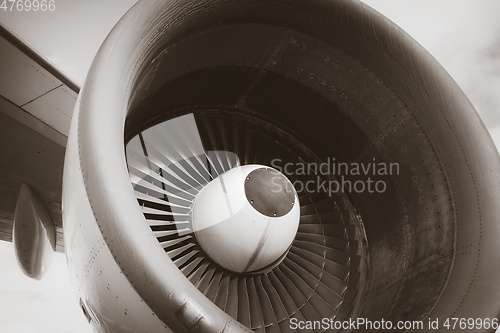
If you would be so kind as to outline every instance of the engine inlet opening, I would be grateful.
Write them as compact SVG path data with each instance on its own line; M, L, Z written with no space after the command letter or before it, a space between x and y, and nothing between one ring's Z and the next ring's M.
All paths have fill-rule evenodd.
M312 320L316 314L307 305L314 301L321 303L322 317L343 320L355 314L361 295L358 289L363 277L363 251L361 218L347 193L310 191L307 187L298 185L320 179L331 180L335 176L316 173L288 173L281 167L287 164L321 165L322 161L311 150L285 131L265 121L245 114L223 110L197 110L169 120L164 120L141 130L126 143L126 153L131 182L144 215L159 243L178 268L205 296L238 321L253 326L247 321L249 314L255 318L257 309L273 309L277 318L291 308L296 308L306 320Z

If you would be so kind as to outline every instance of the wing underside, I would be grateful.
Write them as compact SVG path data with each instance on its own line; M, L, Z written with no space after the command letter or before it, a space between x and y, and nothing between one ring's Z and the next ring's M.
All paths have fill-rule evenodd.
M63 164L70 121L80 88L54 66L6 28L0 25L0 107L0 240L11 242L15 208L20 188L23 183L27 184L39 198L49 213L56 230L56 252L64 253L61 204Z

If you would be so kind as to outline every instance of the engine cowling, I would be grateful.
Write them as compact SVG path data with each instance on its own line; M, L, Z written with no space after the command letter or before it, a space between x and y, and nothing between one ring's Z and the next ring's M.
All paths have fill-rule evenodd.
M303 320L362 318L373 320L418 320L426 318L495 318L499 312L495 296L499 292L493 280L498 268L498 207L500 159L493 143L470 102L441 66L407 34L383 17L358 1L238 1L224 2L140 1L114 28L99 51L85 83L71 136L77 136L79 163L68 173L81 171L85 192L102 237L129 282L152 310L172 331L288 330L291 317ZM179 268L174 249L163 247L144 208L156 199L138 197L151 192L137 189L143 179L155 176L162 184L169 184L159 170L172 173L178 163L212 165L199 173L203 187L238 164L231 161L227 154L237 154L241 165L257 163L274 167L305 186L298 193L303 211L294 247L279 265L260 274L273 274L280 282L272 283L284 306L281 314L255 321L246 314L234 313L214 304L207 290L198 290ZM123 153L136 143L139 159L152 161L148 154L158 141L139 140L147 131L163 124L173 132L170 122L187 115L195 120L185 127L196 129L200 144L189 146L192 154L185 157L182 133L164 140L169 147L159 160L176 152L180 157L142 168L130 165L131 157ZM342 245L344 255L346 273L339 292L322 280L327 260L318 272L303 261L312 262L313 239L320 237L324 260ZM329 173L298 174L300 163L331 168ZM341 227L321 222L321 213L338 214ZM261 301L275 292L255 282L255 293ZM304 189L312 180L317 192L327 190L321 200ZM329 303L335 296L317 291L326 286L339 298L336 306ZM184 206L156 197L179 209L190 210L190 198ZM256 150L269 147L267 156L260 157ZM279 293L284 290L290 293L291 303ZM179 180L188 184L190 179L177 173ZM263 281L243 275L244 281ZM250 293L254 287L240 287Z

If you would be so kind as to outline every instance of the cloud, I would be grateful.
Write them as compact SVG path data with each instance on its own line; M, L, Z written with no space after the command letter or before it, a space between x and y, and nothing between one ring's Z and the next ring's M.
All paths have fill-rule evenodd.
M2 328L4 332L15 333L36 333L40 332L38 331L36 326L32 324L23 322L21 321L22 322L14 323L8 323L4 325L2 325Z
M47 273L41 281L31 279L23 275L16 261L13 245L0 240L0 260L2 267L2 272L0 276L0 332L45 333L88 333L92 331L78 305L78 301L72 290L69 273L66 265L65 256L57 253L54 256L54 260Z

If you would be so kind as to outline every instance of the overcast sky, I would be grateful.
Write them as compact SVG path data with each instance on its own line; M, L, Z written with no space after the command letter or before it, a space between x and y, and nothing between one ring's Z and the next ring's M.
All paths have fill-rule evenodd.
M500 0L363 0L368 4L384 14L410 34L420 43L440 62L463 89L480 114L495 142L500 148L500 21L498 17L500 10ZM83 83L90 64L99 46L113 25L137 1L133 0L56 0L56 10L52 12L0 12L0 21L71 77L79 84ZM64 256L57 253L51 268L42 281L34 281L22 275L15 261L12 244L0 241L0 332L25 333L92 332L82 314L71 288Z

